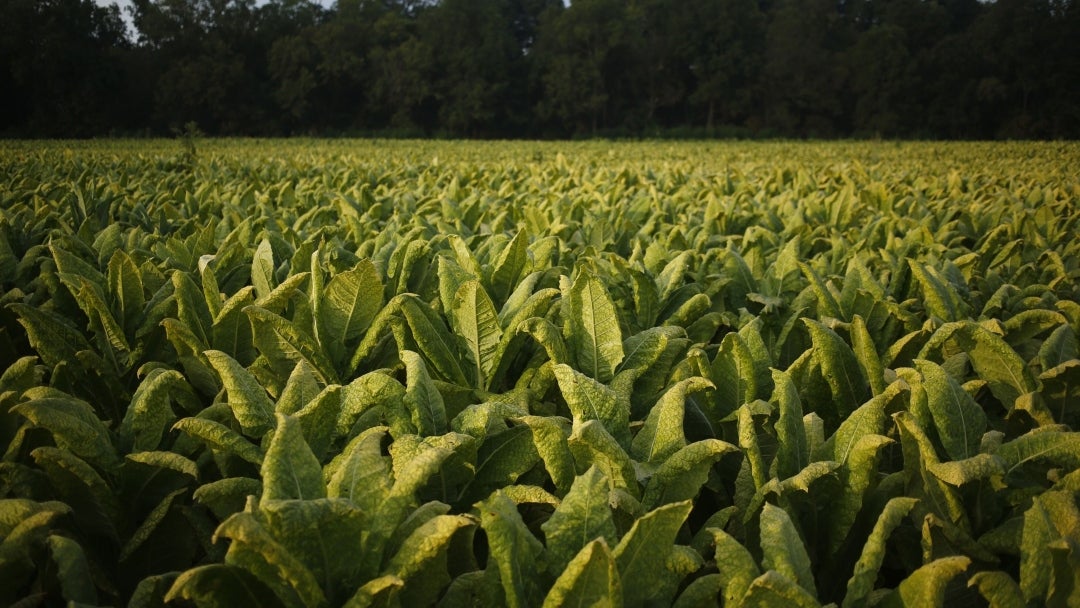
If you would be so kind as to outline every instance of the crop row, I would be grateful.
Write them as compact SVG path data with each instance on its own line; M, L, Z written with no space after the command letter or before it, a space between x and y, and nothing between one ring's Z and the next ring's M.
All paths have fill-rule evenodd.
M180 157L157 148L10 146L0 161L0 446L0 602L210 606L539 605L818 606L931 605L987 600L992 606L1073 605L1080 595L1080 230L1074 145L725 144L437 144L218 142Z

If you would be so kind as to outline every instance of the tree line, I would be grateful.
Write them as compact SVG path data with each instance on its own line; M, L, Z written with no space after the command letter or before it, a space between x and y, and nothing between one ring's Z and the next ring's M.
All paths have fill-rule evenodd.
M1080 0L572 0L339 0L330 8L305 0L134 0L127 13L86 0L0 0L0 135L22 137L160 135L194 121L205 133L225 135L402 135L467 137L714 136L1009 138L1080 137Z

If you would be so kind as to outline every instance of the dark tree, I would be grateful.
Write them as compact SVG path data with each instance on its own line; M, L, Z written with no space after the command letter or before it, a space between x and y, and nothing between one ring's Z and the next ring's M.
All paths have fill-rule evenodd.
M101 8L91 0L0 0L0 91L0 132L23 135L52 136L85 136L105 132L124 124L128 102L119 94L125 91L125 54L128 50L124 24L117 7Z
M562 0L339 0L328 8L319 0L132 0L130 33L117 7L102 8L93 0L0 0L0 136L91 136L109 134L165 134L192 121L209 134L377 134L506 137L744 133L748 135L985 138L1080 137L1080 0Z

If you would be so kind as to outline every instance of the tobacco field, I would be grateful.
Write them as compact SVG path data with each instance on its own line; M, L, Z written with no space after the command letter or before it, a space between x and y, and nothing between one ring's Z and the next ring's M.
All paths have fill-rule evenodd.
M1080 147L1076 143L450 142L271 140L3 142L0 154L0 606L405 606L886 606L1079 606L1080 594Z

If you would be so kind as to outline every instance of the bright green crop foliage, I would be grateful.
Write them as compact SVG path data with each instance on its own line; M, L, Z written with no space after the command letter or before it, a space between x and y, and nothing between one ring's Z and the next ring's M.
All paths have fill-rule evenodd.
M174 142L8 142L0 161L0 601L145 606L562 606L931 606L935 605L1064 606L1080 602L1080 181L1080 147L1072 144L386 142L210 140L192 162Z

